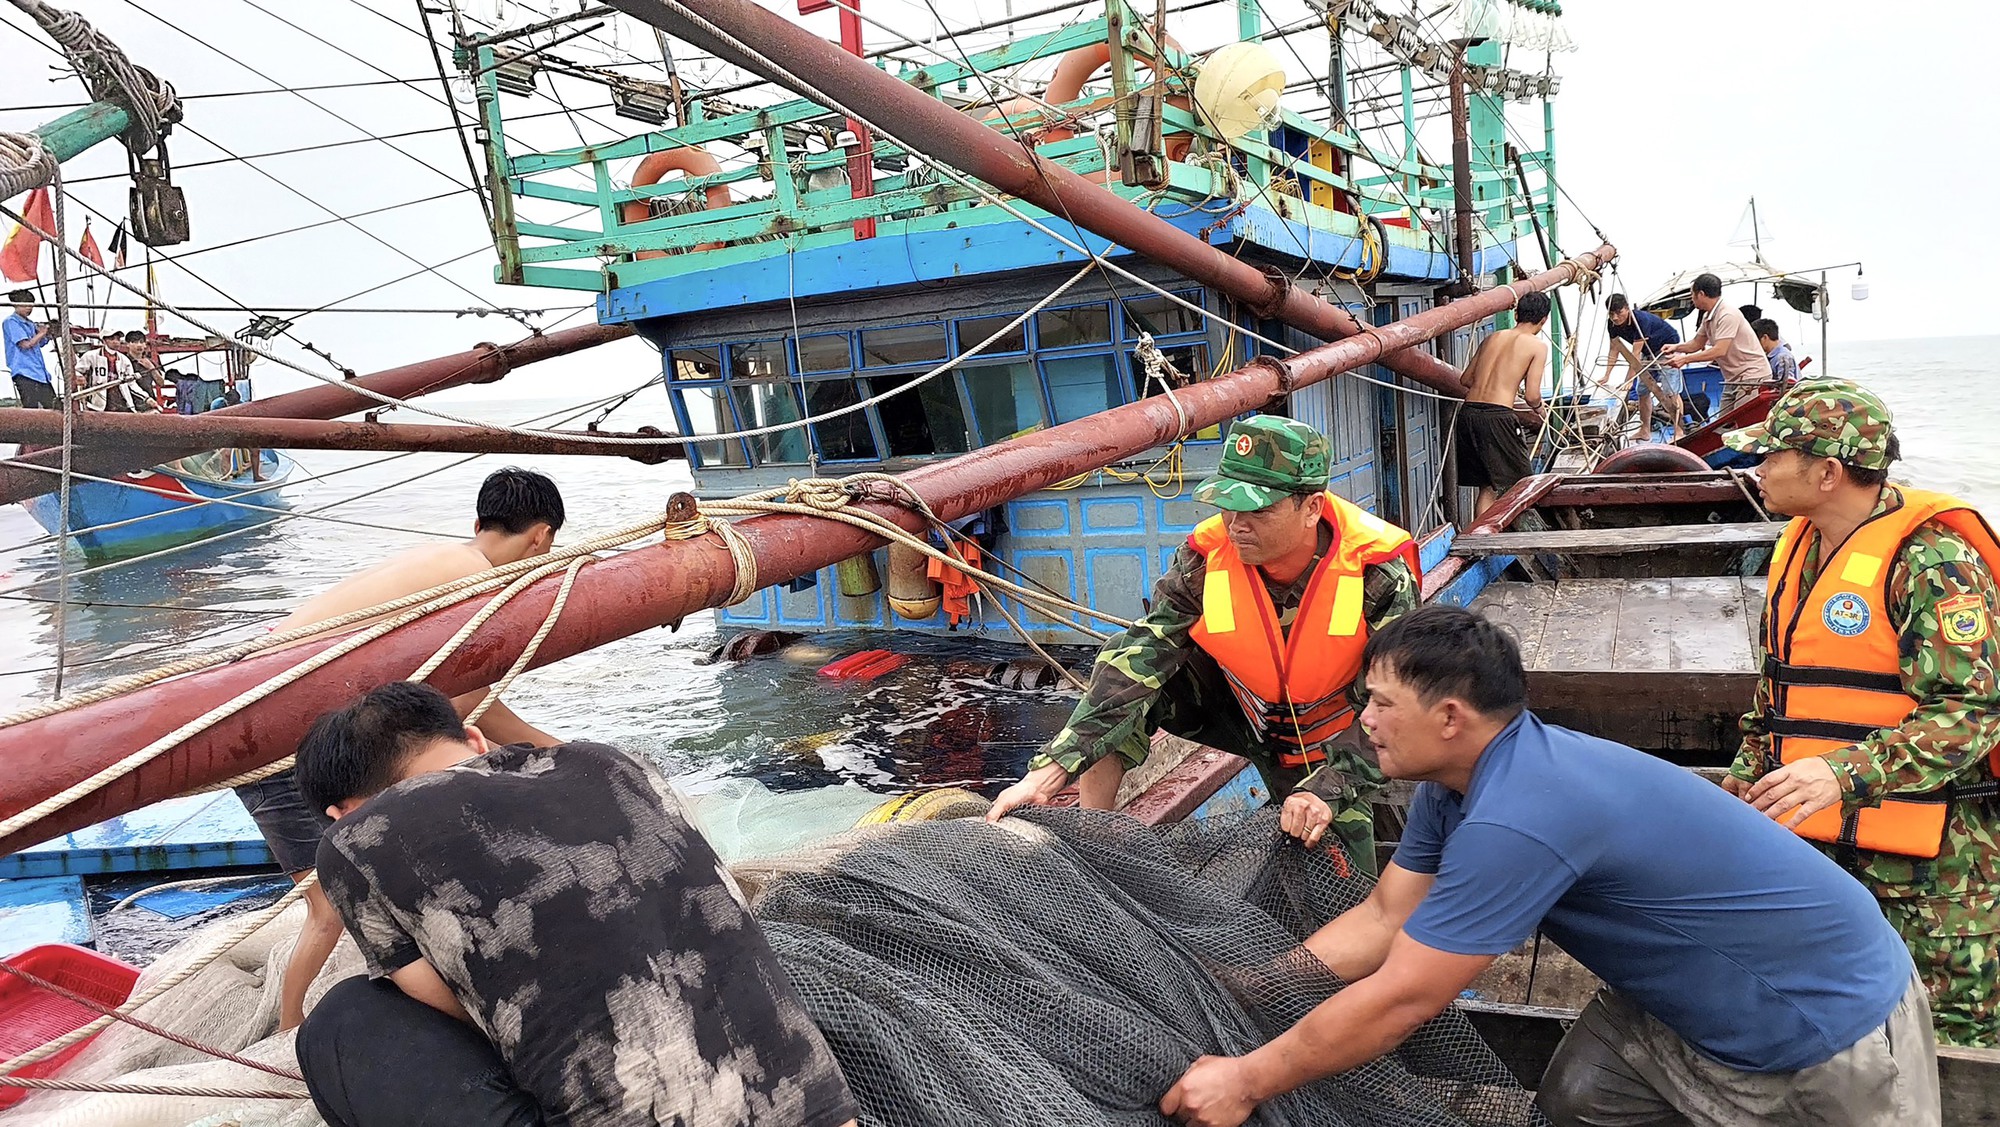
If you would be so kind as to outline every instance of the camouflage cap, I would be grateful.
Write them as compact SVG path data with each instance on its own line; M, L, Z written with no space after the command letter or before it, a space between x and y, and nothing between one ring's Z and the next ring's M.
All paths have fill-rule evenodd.
M1799 450L1813 457L1832 457L1862 469L1886 469L1890 465L1889 444L1894 431L1891 412L1877 396L1850 380L1828 378L1800 383L1778 400L1763 422L1724 434L1724 443L1732 449L1753 454L1766 454L1786 449Z
M1258 415L1238 421L1230 427L1217 473L1196 487L1194 498L1230 511L1248 512L1264 509L1286 495L1323 491L1328 481L1330 445L1324 436L1307 424L1278 416Z

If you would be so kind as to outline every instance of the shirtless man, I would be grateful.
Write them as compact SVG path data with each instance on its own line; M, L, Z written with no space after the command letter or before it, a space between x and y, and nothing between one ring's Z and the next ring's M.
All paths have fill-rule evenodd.
M466 542L415 548L339 583L304 603L271 629L280 632L328 620L512 562L547 553L566 516L559 490L546 475L507 467L487 476L478 493L474 536ZM303 801L292 769L235 789L271 849L275 862L297 882L314 870L320 839L332 819ZM292 1028L303 1019L305 994L341 935L342 921L317 885L306 893L307 919L286 967L281 995L280 1030ZM561 742L522 721L498 701L482 715L478 726L498 745L528 743L544 748ZM462 716L476 706L485 694L481 689L453 700Z
M1461 376L1467 400L1458 412L1455 425L1460 454L1459 483L1478 487L1477 511L1483 512L1504 492L1533 471L1528 440L1515 407L1517 396L1524 396L1528 407L1539 419L1542 413L1541 384L1550 349L1541 335L1551 310L1550 299L1541 292L1522 294L1515 308L1516 327L1494 332L1484 340Z

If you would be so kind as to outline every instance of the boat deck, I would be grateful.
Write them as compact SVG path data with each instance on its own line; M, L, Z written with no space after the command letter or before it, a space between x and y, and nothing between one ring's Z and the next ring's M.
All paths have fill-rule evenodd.
M1578 579L1555 582L1500 582L1489 585L1471 606L1511 631L1520 643L1528 673L1531 706L1550 721L1699 765L1726 765L1736 748L1735 722L1750 704L1761 656L1756 636L1765 589L1764 578L1705 577Z

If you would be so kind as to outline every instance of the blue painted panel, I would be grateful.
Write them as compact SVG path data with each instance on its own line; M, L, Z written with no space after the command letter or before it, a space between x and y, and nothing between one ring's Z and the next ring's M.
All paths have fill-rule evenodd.
M1514 561L1514 557L1498 556L1482 559L1468 567L1431 601L1443 604L1462 607L1467 606Z
M1080 504L1084 532L1133 531L1144 529L1144 505L1138 498L1113 498L1109 499L1083 499Z
M1016 550L1011 555L1011 563L1042 586L1052 589L1073 601L1077 598L1074 554L1067 550ZM1008 597L1009 606L1025 625L1034 624L1049 625L1052 620L1041 612L1027 607L1016 599ZM1067 618L1073 621L1076 617L1073 611Z
M831 568L815 573L817 581L813 587L801 592L791 592L781 587L770 589L770 593L777 601L777 615L780 625L815 627L824 625L828 613L825 596L828 591L833 590L834 577Z
M1020 537L1065 536L1070 532L1070 506L1068 500L1028 500L1009 502L1008 507L1009 526L1013 535Z
M0 881L0 957L11 956L40 945L58 943L86 946L95 942L95 925L88 909L83 880L79 875Z
M1194 501L1189 497L1169 499L1157 499L1156 527L1163 533L1191 534L1198 523L1217 512L1213 507Z
M1247 764L1220 789L1196 809L1191 816L1197 820L1211 817L1235 815L1257 810L1269 802L1270 796L1259 772L1254 766Z
M1096 609L1125 618L1136 618L1145 613L1142 600L1150 591L1144 549L1134 548L1086 548L1084 554L1085 581L1089 596L1087 604Z
M718 621L727 624L768 625L774 621L774 612L772 607L773 591L769 589L759 591L743 603L732 607L721 608L718 612Z
M1420 565L1426 574L1438 567L1449 555L1458 531L1455 526L1446 525L1440 534L1421 544L1419 550Z
M753 261L701 268L630 286L620 286L597 298L598 320L608 324L827 293L845 293L1082 261L1080 254L1021 222L1009 220L938 230L906 232L885 231L877 238L802 249L788 256L781 251ZM1306 248L1323 265L1359 266L1360 239L1313 229L1253 206L1208 237L1218 244L1244 239L1296 257ZM1390 246L1386 274L1435 280L1451 277L1456 270L1448 255ZM1029 208L1045 225L1094 253L1103 253L1108 241ZM1475 257L1478 270L1488 272L1514 258L1514 243L1484 249ZM1199 233L1214 216L1196 211L1167 219L1188 233Z
M272 864L270 852L242 804L232 792L170 799L0 859L0 878L36 877Z

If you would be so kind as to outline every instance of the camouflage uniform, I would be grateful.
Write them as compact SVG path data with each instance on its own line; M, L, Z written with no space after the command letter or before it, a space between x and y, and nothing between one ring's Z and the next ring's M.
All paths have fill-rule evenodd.
M2000 741L2000 641L1992 637L1991 614L2000 601L1994 578L1973 548L1959 535L1934 520L1920 527L1897 557L1884 590L1899 637L1901 685L1920 706L1901 724L1826 756L1842 787L1844 813L1879 803L1883 797L1991 782L1988 754ZM2000 1036L2000 1001L1995 974L2000 971L2000 802L1986 799L1954 801L1938 858L1929 859L1830 845L1822 847L1868 886L1908 945L1932 999L1933 1018L1940 1042L1991 1047ZM1769 423L1728 437L1731 446L1759 454L1786 445L1868 466L1871 453L1882 469L1890 419L1875 397L1833 380L1803 384L1796 393L1810 401L1811 417L1780 418L1793 396L1775 406ZM1743 743L1731 772L1751 782L1777 767L1765 718L1773 706L1772 685L1761 679L1751 711L1742 720ZM1940 605L1970 596L1987 608L1978 629L1945 629ZM1817 579L1825 549L1815 531L1803 546L1803 590ZM1889 485L1871 517L1901 507L1903 495Z
M1267 739L1253 727L1228 687L1219 664L1192 641L1191 632L1202 613L1206 558L1184 544L1156 585L1150 613L1101 648L1086 694L1064 728L1029 766L1033 770L1055 762L1075 777L1105 755L1118 754L1132 767L1146 759L1153 731L1161 730L1245 757L1257 767L1272 796L1283 796L1303 788L1326 801L1333 812L1333 829L1358 867L1375 872L1372 798L1385 782L1376 766L1360 754L1359 722L1326 748L1328 761L1317 768L1283 768L1277 758L1284 746ZM1220 473L1197 489L1197 499L1242 512L1260 509L1288 493L1317 490L1326 484L1326 440L1302 423L1259 415L1232 427ZM1419 604L1420 580L1401 559L1363 569L1363 617L1373 631ZM1291 584L1265 583L1283 627L1289 627L1321 558L1332 547L1330 530L1322 524L1318 549L1311 565ZM1236 439L1247 430L1260 465L1243 466ZM1289 453L1304 464L1305 472L1272 467ZM1357 684L1348 693L1358 712L1364 702ZM1281 447L1274 456L1265 454L1267 441Z

